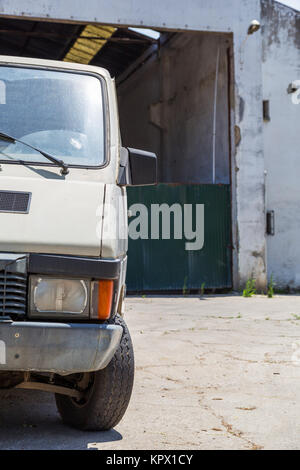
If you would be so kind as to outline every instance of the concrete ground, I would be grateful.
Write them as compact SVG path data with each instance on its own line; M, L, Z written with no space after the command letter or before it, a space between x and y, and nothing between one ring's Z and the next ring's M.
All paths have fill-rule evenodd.
M136 377L133 395L127 413L122 421L114 430L104 433L83 433L65 426L60 422L52 394L19 390L1 392L0 421L0 449L7 449L193 449L299 449L300 442L300 296L277 296L273 299L257 296L250 299L228 295L224 296L188 297L149 297L128 299L126 318L133 336L136 358Z

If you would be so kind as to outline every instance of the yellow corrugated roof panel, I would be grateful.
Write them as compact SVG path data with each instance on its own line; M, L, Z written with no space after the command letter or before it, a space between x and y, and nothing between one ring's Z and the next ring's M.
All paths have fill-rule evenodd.
M86 64L89 64L90 62L100 50L104 45L107 42L106 39L87 39L83 37L79 37L72 46L67 53L63 60L69 62L74 62ZM81 34L81 36L88 36L92 37L97 36L103 38L110 38L116 29L115 27L105 26L87 25Z

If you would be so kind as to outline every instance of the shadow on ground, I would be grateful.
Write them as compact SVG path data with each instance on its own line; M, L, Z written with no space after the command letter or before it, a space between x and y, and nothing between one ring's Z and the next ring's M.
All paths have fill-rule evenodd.
M86 449L95 447L95 443L97 443L97 447L101 449L101 443L105 443L122 440L122 435L114 430L104 432L83 432L66 426L62 423L56 408L54 396L48 393L42 392L22 390L0 390L0 450L24 449L28 450L33 449Z

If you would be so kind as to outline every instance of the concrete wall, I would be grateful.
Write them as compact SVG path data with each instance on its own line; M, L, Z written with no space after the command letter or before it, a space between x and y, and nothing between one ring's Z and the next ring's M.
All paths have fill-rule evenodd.
M228 50L232 41L229 35L197 33L184 33L175 35L161 50L159 56L154 57L126 80L118 89L121 131L124 145L149 149L156 152L159 157L159 182L182 183L230 183L229 143ZM218 50L219 50L216 107L215 164L213 160L213 124L216 74ZM213 165L215 169L215 179L213 180Z
M257 285L262 287L266 285L265 248L265 195L262 116L261 109L262 95L261 48L261 31L247 37L248 26L253 19L260 20L261 5L259 0L199 0L151 0L131 0L127 2L116 0L109 2L105 0L86 0L84 9L80 0L39 0L24 2L24 0L0 0L0 15L5 17L38 18L47 21L79 22L109 24L120 26L137 26L159 28L171 30L233 33L234 41L234 65L233 78L235 85L235 99L234 106L231 110L231 123L237 125L238 145L232 140L232 152L233 222L233 246L234 259L233 271L235 288L245 282L251 275L257 279Z
M300 213L299 209L300 201L300 104L293 104L292 95L287 93L288 84L295 80L300 80L300 14L280 4L267 0L262 0L263 45L263 98L270 101L270 121L264 123L264 145L265 163L267 172L266 181L266 203L267 209L275 211L275 236L267 236L267 264L269 277L273 274L275 282L282 287L300 288Z

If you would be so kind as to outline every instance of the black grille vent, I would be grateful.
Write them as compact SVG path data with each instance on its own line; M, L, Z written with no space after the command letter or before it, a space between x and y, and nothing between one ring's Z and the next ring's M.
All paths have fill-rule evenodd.
M26 307L27 285L27 278L26 274L18 273L12 273L8 272L0 271L0 316L9 316L13 319L18 319L26 315Z
M24 213L28 213L31 195L31 193L22 192L0 191L0 212L7 212Z

